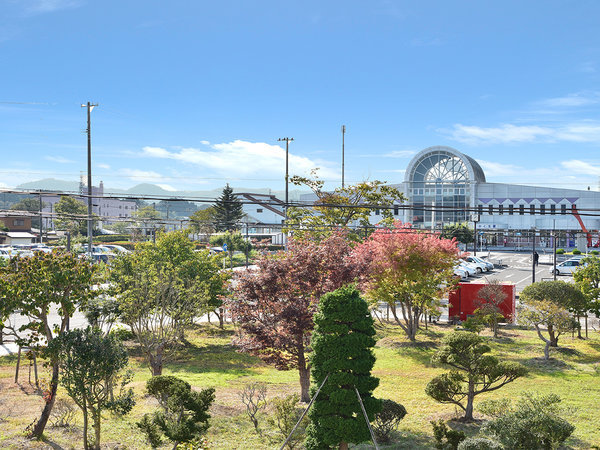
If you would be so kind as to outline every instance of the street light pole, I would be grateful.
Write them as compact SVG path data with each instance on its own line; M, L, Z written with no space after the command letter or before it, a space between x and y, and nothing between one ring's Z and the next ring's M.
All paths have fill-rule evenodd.
M344 188L345 184L344 180L345 164L345 138L346 126L342 125L341 129L342 135L342 174L341 183L342 189Z
M294 140L294 138L285 137L283 138L279 138L278 141L286 141L286 161L285 184L285 203L284 207L285 217L285 224L287 225L288 212L289 198L289 190L288 186L289 182L289 142ZM287 233L286 235L286 239L285 246L287 250Z
M536 272L535 274L536 266L536 262L535 253L536 255L535 249L535 245L536 231L534 227L532 234L533 234L532 254L532 284L535 283L535 278Z
M553 278L555 282L557 278L556 269L556 264L557 260L556 251L557 244L556 239L557 235L556 234L556 227L555 223L556 221L554 218L553 223Z
M88 210L87 228L88 238L88 252L91 259L92 251L92 245L93 241L92 232L93 225L92 212L92 185L91 162L91 112L93 108L97 106L97 104L92 104L88 101L87 104L82 104L81 107L85 107L87 110L87 127L86 131L87 137L87 178Z

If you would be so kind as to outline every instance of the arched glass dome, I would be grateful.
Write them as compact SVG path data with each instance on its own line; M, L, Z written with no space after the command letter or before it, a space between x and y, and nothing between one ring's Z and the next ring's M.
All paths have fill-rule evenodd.
M406 171L405 180L409 202L415 206L409 219L417 227L443 226L443 224L465 222L468 218L468 209L470 205L472 182L485 182L485 176L482 169L476 161L452 148L443 146L437 146L428 148L418 153L409 164Z

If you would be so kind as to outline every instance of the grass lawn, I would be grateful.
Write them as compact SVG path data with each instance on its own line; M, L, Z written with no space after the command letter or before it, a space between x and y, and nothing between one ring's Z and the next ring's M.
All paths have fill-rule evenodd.
M207 436L211 449L256 449L279 448L283 440L266 421L269 410L261 418L262 435L257 434L244 412L239 393L248 382L261 381L268 385L268 398L300 392L297 371L282 372L267 366L256 358L236 351L230 344L234 329L219 330L215 325L203 324L188 333L188 343L167 363L164 373L181 377L196 388L211 387L216 388L216 400L212 408L211 427ZM600 443L600 422L597 417L597 406L600 399L600 334L593 332L586 341L563 336L559 342L561 348L554 351L550 362L542 362L542 342L530 331L506 328L499 339L490 341L495 354L505 359L520 362L530 369L529 375L514 382L497 391L477 397L475 407L477 413L477 402L488 398L516 397L523 391L558 394L572 411L566 418L577 427L566 448L589 448ZM416 344L409 343L396 325L378 325L379 340L375 351L377 358L373 374L380 378L380 385L375 393L377 397L395 400L406 407L408 414L402 422L393 444L380 448L393 449L434 448L430 421L440 418L450 420L458 414L453 406L438 404L423 393L427 382L445 369L432 366L430 360L442 338L451 328L435 325L420 333ZM39 416L43 402L29 383L27 367L22 368L19 384L14 383L15 356L0 358L0 448L82 448L81 417L77 418L75 426L68 428L46 427L46 442L29 442L23 436L23 430ZM137 403L132 413L124 418L115 418L107 413L103 424L103 448L149 448L134 425L144 413L152 411L157 405L143 394L145 382L150 375L138 348L130 343L130 364L135 371L133 386L137 395ZM469 434L476 434L478 426L450 422L450 427L463 429ZM353 448L374 448L364 444ZM59 389L59 398L64 395L64 390Z

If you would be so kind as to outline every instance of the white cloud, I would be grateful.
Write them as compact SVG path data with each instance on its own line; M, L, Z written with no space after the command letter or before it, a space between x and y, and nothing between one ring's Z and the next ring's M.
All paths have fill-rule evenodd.
M600 166L591 164L587 162L579 160L569 160L567 161L562 161L561 164L564 168L576 173L585 175L600 176Z
M61 156L49 156L49 155L44 157L46 160L62 164L69 164L74 163L74 161L63 157Z
M112 167L108 164L102 163L98 163L97 166L99 168L105 169L109 169Z
M208 145L206 146L210 145L210 142L206 140L203 140L199 142L203 145Z
M551 98L537 102L538 105L546 107L573 107L584 106L598 103L600 97L598 92L581 92L579 93L569 94L569 95L562 97Z
M523 168L515 165L509 164L505 164L494 162L477 159L477 161L480 165L487 176L497 176L514 175L518 173L523 170Z
M279 176L284 172L286 154L285 149L279 146L261 142L252 142L236 140L232 142L211 145L209 150L203 150L195 148L185 148L175 151L169 151L165 149L156 147L144 147L142 155L150 157L170 159L202 167L232 178L252 175L257 176ZM289 155L289 169L290 175L308 175L313 168L320 167L320 174L323 179L338 178L339 176L337 171L328 167L328 163L301 156L295 155L292 148Z
M82 0L30 0L26 10L30 14L39 14L48 13L64 9L67 9L79 7L82 3Z
M416 154L416 151L412 150L396 150L382 155L383 157L394 158L407 158L411 157Z
M521 126L506 124L496 127L485 128L476 126L467 126L460 124L455 124L452 130L437 130L444 134L449 134L450 139L469 144L501 143L548 142L566 141L571 142L597 142L600 138L600 123L595 121L583 121L578 123L570 123L562 125L546 126L527 125Z
M137 169L131 169L125 168L120 170L121 174L135 181L154 182L158 180L165 178L158 173L153 171L145 171Z
M167 191L173 192L177 190L176 189L170 185L168 184L157 183L156 185Z

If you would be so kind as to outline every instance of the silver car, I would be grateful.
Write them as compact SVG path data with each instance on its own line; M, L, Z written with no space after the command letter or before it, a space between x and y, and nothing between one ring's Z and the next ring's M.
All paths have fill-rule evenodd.
M575 270L577 270L580 265L581 261L580 259L570 259L568 260L556 265L556 270L552 266L550 269L550 274L563 275L572 275Z

